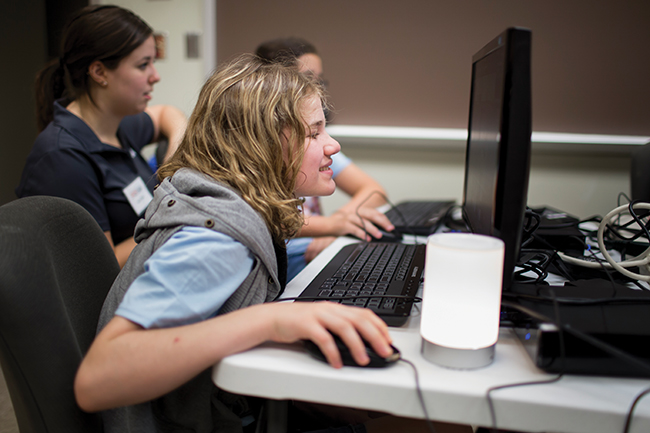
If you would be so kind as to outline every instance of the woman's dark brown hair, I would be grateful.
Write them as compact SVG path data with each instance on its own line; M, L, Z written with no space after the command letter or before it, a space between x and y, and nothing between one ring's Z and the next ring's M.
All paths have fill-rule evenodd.
M53 102L62 97L73 100L84 94L88 94L89 86L88 69L91 63L97 60L102 62L109 69L115 69L123 58L127 56L153 34L153 30L139 17L128 10L113 5L92 5L79 10L66 25L63 31L60 53L60 57L52 60L37 74L35 87L36 91L37 121L39 131L43 130L53 118Z

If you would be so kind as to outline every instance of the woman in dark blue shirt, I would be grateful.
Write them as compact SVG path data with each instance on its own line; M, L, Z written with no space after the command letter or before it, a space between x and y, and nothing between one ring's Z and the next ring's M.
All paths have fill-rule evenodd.
M61 57L53 60L38 74L36 83L39 135L29 156L16 192L19 197L35 195L52 195L71 199L88 210L104 231L115 252L119 263L123 265L135 244L133 237L134 227L150 200L157 179L140 153L143 146L165 136L170 140L168 155L172 154L181 138L185 125L185 115L176 108L162 105L147 107L154 84L161 80L154 66L156 50L152 29L139 17L121 7L100 5L83 8L73 17L64 30Z

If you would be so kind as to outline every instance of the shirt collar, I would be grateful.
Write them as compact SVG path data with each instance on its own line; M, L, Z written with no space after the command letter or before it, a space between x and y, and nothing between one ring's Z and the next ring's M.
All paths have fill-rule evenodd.
M54 123L64 129L78 140L81 146L91 153L96 153L110 151L114 151L123 152L127 149L120 149L101 142L97 136L85 122L63 106L71 101L60 99L54 102Z

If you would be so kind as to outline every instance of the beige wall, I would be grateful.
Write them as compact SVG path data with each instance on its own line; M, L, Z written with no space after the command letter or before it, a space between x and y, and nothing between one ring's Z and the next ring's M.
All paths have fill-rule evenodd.
M166 58L157 60L155 65L161 77L161 81L155 85L151 104L170 104L176 106L189 115L194 107L201 87L206 78L205 65L205 54L202 49L199 58L186 58L186 34L191 33L199 34L202 43L206 33L204 27L204 0L166 0L162 1L140 0L96 0L92 3L111 4L118 5L129 9L140 16L157 32L166 35Z
M530 206L548 205L571 213L583 219L594 215L604 215L617 206L619 192L629 193L629 156L624 154L607 154L589 155L570 153L558 154L538 151L532 153L528 200ZM415 148L405 147L398 148L349 145L342 144L346 154L384 186L393 202L408 199L438 199L451 198L461 202L464 176L464 152L460 150ZM338 191L333 196L323 198L323 207L328 214L346 202L346 196Z
M537 131L614 134L650 136L650 86L648 82L650 56L644 55L650 43L650 29L645 22L650 13L650 1L612 2L608 0L552 0L541 2L513 0L486 1L376 0L309 2L301 0L264 1L219 0L217 4L217 56L219 63L243 52L251 52L264 40L284 36L301 36L316 44L322 57L336 114L335 124L467 128L471 56L492 38L511 25L532 29L533 129ZM619 192L629 193L629 154L623 153L594 153L588 150L573 152L533 152L528 204L554 206L582 217L605 213L616 206ZM387 188L393 202L409 198L454 198L461 201L464 171L464 147L449 148L441 146L408 147L396 142L393 146L364 144L342 139L343 151ZM342 204L346 198L338 193L324 200L325 210L330 212Z
M650 135L649 109L650 87L646 83L649 57L637 55L650 43L650 29L639 21L650 15L650 2L627 0L623 6L604 0L522 2L518 0L445 2L439 1L329 1L325 4L300 0L246 0L217 0L217 61L222 61L242 52L252 51L260 41L277 36L300 35L312 40L321 51L337 114L335 123L466 128L471 55L506 26L517 25L533 29L533 126L538 131ZM549 204L583 217L605 213L616 205L619 192L629 193L629 155L612 154L533 152L529 200L530 205ZM460 198L462 194L464 155L462 145L455 148L360 145L342 140L345 153L386 187L393 201L414 198ZM205 75L205 51L200 61L184 59L183 37L186 31L209 32L203 23L207 0L117 0L119 4L136 11L156 29L169 32L169 59L156 63L163 79L155 88L153 103L174 103L189 114ZM326 211L333 211L346 199L340 194L323 199ZM602 77L592 75L604 70Z
M467 121L471 58L483 45L510 26L526 27L532 30L533 130L538 131L614 134L650 135L650 86L648 80L650 57L646 54L650 45L650 2L643 0L570 0L523 1L519 0L470 0L454 1L432 0L330 0L323 2L296 0L219 0L217 4L218 61L222 61L242 52L251 52L261 41L282 36L302 36L316 45L323 57L325 70L337 114L335 120L339 124L465 128Z

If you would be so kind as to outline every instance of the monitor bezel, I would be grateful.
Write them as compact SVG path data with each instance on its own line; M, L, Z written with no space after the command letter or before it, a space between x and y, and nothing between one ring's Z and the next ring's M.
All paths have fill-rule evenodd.
M470 107L467 144L465 159L465 173L462 211L463 217L471 232L476 225L466 207L469 187L468 174L469 161L471 153L473 104L475 93L475 71L477 62L489 56L498 50L506 50L504 83L499 130L498 167L492 203L492 222L489 233L479 233L500 238L505 242L503 289L507 290L512 283L516 263L519 257L527 200L530 166L532 123L531 56L531 32L527 29L513 27L506 30L496 37L475 54L472 59L472 82L470 96Z

